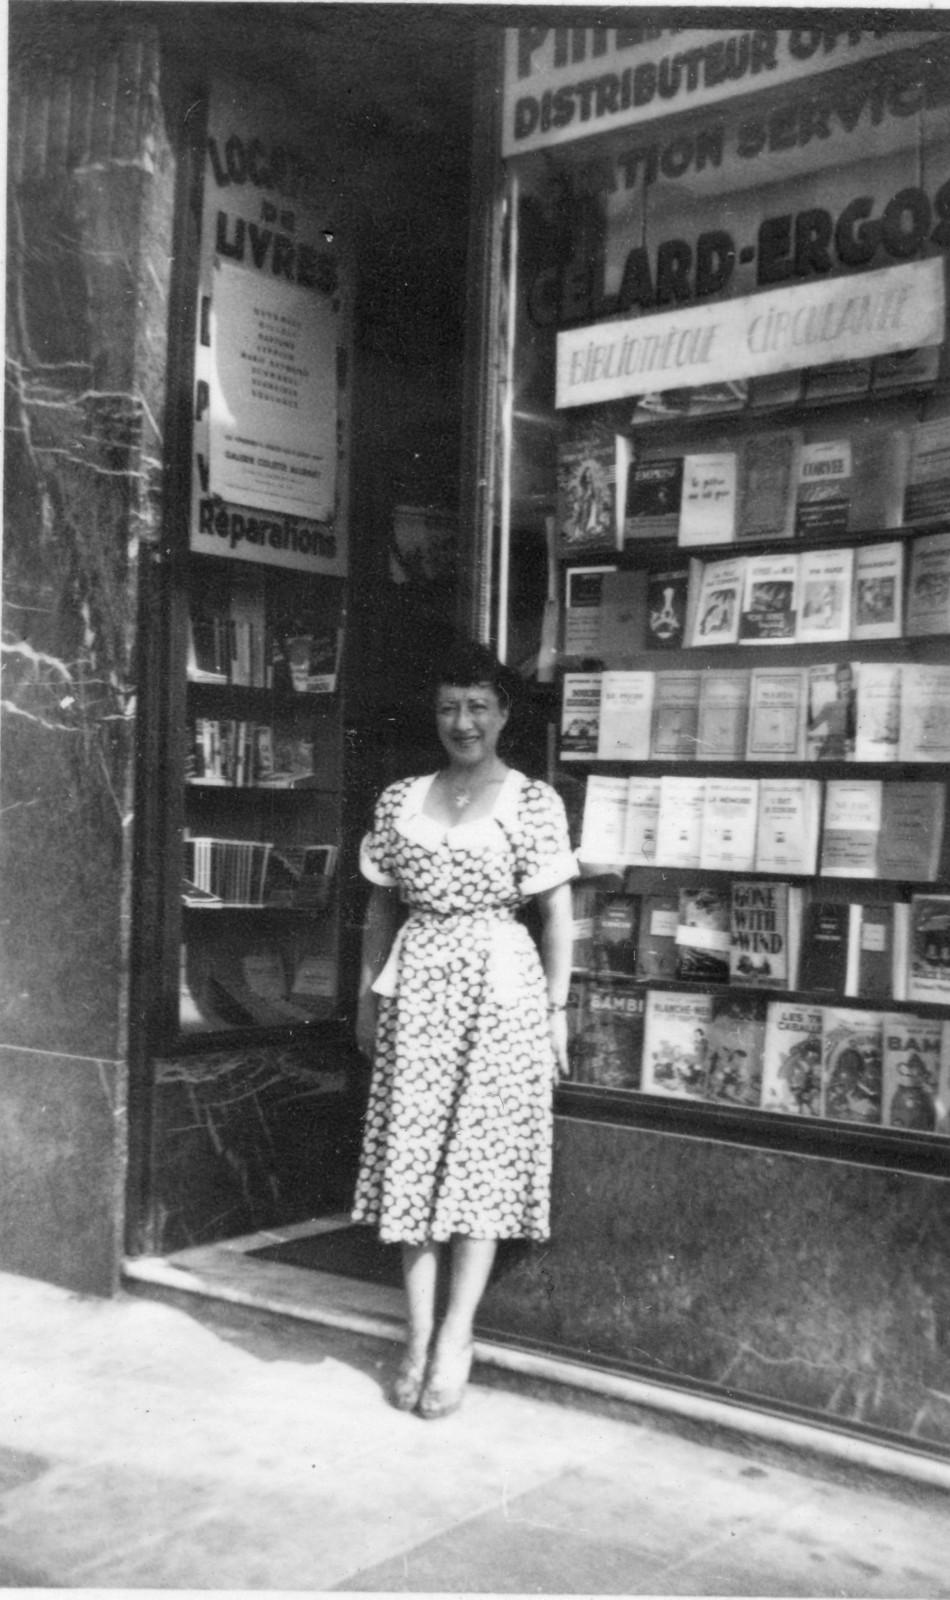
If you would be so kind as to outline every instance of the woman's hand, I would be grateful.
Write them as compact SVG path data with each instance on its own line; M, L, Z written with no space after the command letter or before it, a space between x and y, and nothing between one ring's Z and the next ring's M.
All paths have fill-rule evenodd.
M567 1014L565 1010L561 1009L549 1013L551 1036L556 1061L555 1082L568 1077L570 1072L568 1056L568 1031Z

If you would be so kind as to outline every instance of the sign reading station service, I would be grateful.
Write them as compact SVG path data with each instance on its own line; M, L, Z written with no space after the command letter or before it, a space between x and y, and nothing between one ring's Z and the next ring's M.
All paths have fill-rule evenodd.
M339 348L342 322L339 271L315 165L296 147L283 115L263 96L216 84L210 102L203 203L198 330L196 344L190 544L194 551L334 576L346 573L346 550L337 510Z
M945 330L944 261L933 258L822 282L814 282L656 315L566 330L557 335L556 406L560 409L722 381L737 381L795 369L898 352L942 342Z
M717 105L738 95L773 88L918 44L939 34L827 25L781 30L766 27L700 30L641 25L624 27L527 25L506 30L502 147L503 157L562 144L680 112Z

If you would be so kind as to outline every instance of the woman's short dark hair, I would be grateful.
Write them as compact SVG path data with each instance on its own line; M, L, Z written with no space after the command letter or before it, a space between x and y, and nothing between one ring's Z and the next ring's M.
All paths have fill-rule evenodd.
M501 704L507 707L512 703L519 681L516 674L501 662L490 648L478 642L465 640L456 644L435 663L431 675L431 685L433 693L446 686L465 688L475 685L488 685L494 690Z

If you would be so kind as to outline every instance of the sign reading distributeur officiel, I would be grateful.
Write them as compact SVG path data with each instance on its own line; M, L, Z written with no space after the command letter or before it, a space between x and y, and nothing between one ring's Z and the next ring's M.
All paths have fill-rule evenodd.
M737 381L795 369L898 352L942 342L945 329L944 266L938 257L823 282L812 282L707 305L696 305L659 315L620 320L566 330L557 335L556 405L559 409L721 381Z
M777 87L919 44L934 35L893 29L821 25L782 30L767 27L692 29L646 25L612 27L527 25L506 30L502 149L505 157L647 122L670 114L715 106L741 94Z

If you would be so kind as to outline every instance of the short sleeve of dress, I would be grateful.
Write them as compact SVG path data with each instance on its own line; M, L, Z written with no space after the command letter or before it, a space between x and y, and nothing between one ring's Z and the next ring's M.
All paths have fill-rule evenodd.
M526 781L519 798L517 835L515 842L519 888L522 895L526 897L540 893L571 880L578 872L577 862L570 845L567 820L563 802L551 786L541 781Z
M362 838L360 849L360 871L367 880L377 886L392 887L396 885L394 854L395 836L395 822L405 791L405 784L395 784L386 789L376 802L372 829Z

